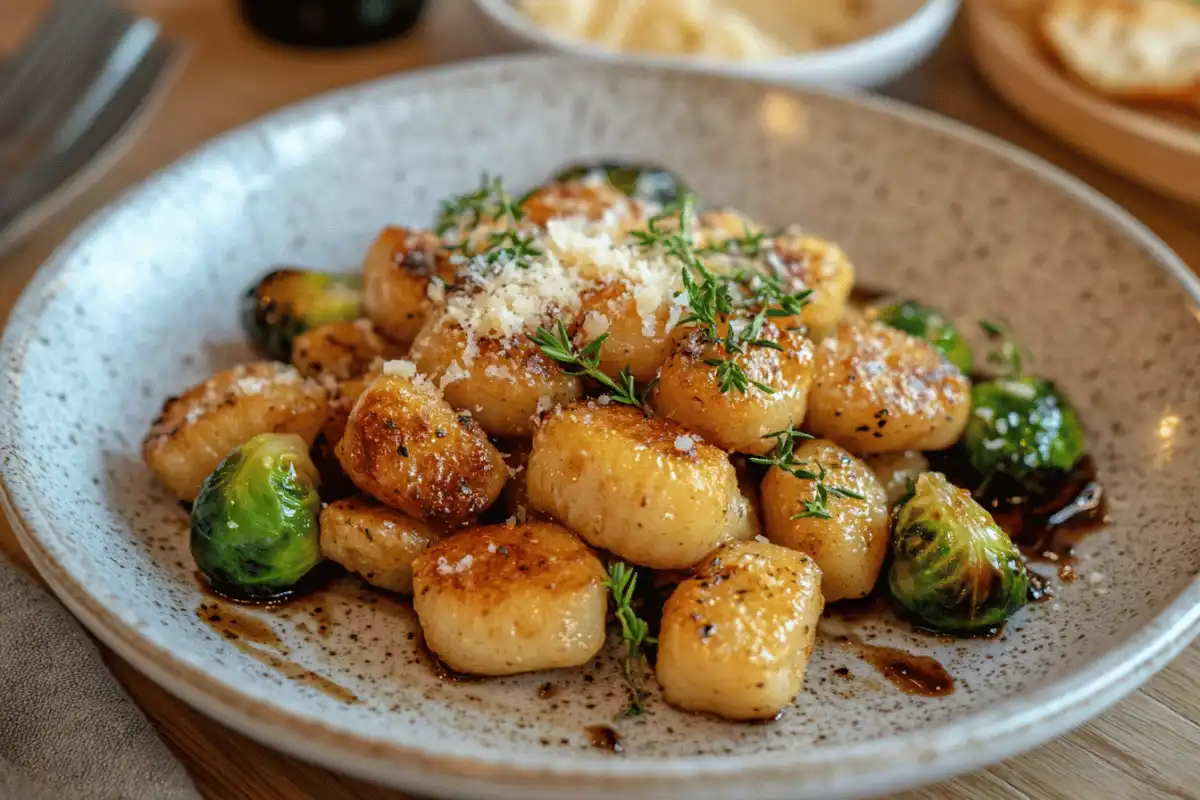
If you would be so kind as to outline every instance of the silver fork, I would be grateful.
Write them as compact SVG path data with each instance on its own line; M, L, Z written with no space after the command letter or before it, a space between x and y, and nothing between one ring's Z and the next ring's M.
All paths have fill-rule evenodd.
M63 190L115 141L139 113L177 54L175 46L159 37L158 25L97 0L57 0L21 52L0 70L0 250L32 227L52 196Z

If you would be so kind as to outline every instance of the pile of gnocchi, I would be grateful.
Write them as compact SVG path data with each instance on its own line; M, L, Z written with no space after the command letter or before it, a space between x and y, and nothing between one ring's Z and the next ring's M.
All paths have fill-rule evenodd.
M1084 450L1075 412L1050 382L1023 373L1013 344L996 332L1010 369L973 384L971 350L948 318L912 300L852 304L853 266L838 246L791 228L773 231L734 210L702 211L683 183L662 169L607 163L576 168L518 198L487 177L478 190L446 200L433 229L385 228L367 250L361 276L278 269L250 287L242 311L246 329L266 359L224 371L168 400L142 444L146 465L190 510L191 553L212 590L241 601L270 603L307 589L306 577L323 561L333 561L381 590L411 596L428 648L452 670L484 677L581 666L597 656L612 629L625 641L631 714L641 710L650 668L668 704L738 720L774 718L800 691L824 606L886 590L904 613L940 632L967 633L1002 622L1026 603L1029 577L1018 549L971 494L930 469L922 452L962 446L982 474L1026 483L1072 467ZM657 625L647 622L638 580L673 586Z

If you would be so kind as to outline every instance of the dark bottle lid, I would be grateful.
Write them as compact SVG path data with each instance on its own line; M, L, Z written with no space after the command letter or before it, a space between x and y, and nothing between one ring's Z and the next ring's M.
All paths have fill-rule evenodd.
M248 24L265 37L288 44L316 48L338 48L374 42L405 33L415 25L425 5L425 0L239 0L242 13Z

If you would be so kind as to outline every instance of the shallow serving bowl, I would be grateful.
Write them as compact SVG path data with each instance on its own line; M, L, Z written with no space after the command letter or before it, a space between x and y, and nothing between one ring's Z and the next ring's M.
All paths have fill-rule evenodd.
M532 22L519 11L512 0L472 0L478 15L500 41L509 46L541 49L611 63L668 68L778 83L822 87L877 87L904 74L926 57L944 38L958 11L960 0L867 0L862 3L865 36L837 46L778 59L742 62L703 60L693 58L616 52L546 30Z
M147 182L84 226L49 262L19 304L0 348L0 461L4 504L31 559L61 598L102 640L171 691L218 719L290 753L383 782L444 796L521 798L806 797L862 795L932 780L1007 756L1081 722L1134 688L1181 649L1200 628L1200 501L1194 487L1200 464L1200 322L1194 309L1200 283L1154 236L1099 195L1028 155L935 117L885 101L789 92L723 79L532 57L483 62L348 89L289 109L225 136ZM608 724L624 700L616 669L617 643L588 670L467 683L439 680L424 659L409 607L343 579L315 597L271 612L230 608L215 628L188 554L185 515L141 465L138 443L165 396L247 356L237 324L237 297L270 264L354 265L384 223L425 224L443 195L473 187L482 169L500 171L512 187L531 185L566 163L604 155L660 162L676 170L709 202L735 204L773 224L796 220L846 246L866 283L903 290L960 316L1004 318L1080 408L1110 503L1111 524L1079 545L1081 580L1055 586L1057 598L1023 611L997 639L954 641L925 636L892 619L828 618L797 707L773 725L735 725L673 711L654 693L647 717L616 723L625 747L620 756L588 746L587 726ZM835 635L844 633L938 658L957 682L954 694L933 699L899 693Z

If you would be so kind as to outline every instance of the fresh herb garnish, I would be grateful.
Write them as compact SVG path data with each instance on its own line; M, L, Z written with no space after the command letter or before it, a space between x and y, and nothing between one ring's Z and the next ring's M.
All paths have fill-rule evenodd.
M696 251L698 255L727 255L742 256L748 258L756 258L760 256L763 250L765 240L769 238L765 230L753 234L747 223L743 223L744 236L737 238L731 238L712 242Z
M843 487L829 486L825 482L828 474L824 465L818 465L818 472L815 478L816 482L816 499L802 501L804 510L793 515L790 519L803 519L807 518L830 519L831 515L828 504L830 495L834 496L861 500L865 499L863 495Z
M724 347L725 358L705 358L705 363L715 369L718 387L723 394L735 390L745 395L751 385L768 394L774 391L770 386L750 378L736 358L752 346L781 350L777 343L761 336L767 317L795 315L805 303L811 292L787 294L777 278L765 275L748 279L743 272L732 277L715 275L698 257L698 252L727 252L710 248L697 251L691 241L691 222L696 197L687 193L677 207L672 207L648 221L647 230L632 232L631 237L644 247L658 247L681 263L681 280L688 299L690 313L680 320L680 325L693 324L701 331L704 340ZM737 308L730 285L743 281L752 288L763 307L747 324L739 325L732 318ZM745 240L728 240L719 246L754 256L761 254L765 233L752 234L747 227ZM663 230L659 224L677 213L680 225L676 231ZM720 336L720 325L723 320L727 322L726 335Z
M816 497L812 500L802 501L804 510L792 516L792 519L816 518L823 519L830 519L829 500L831 496L861 500L865 499L862 494L840 486L829 486L826 482L828 473L824 465L817 465L817 471L813 471L807 461L796 459L794 453L796 440L814 439L811 435L797 430L790 423L786 429L767 434L763 438L776 440L776 451L770 456L755 456L750 458L750 462L776 467L800 479L814 481L816 486Z
M783 350L781 346L770 340L761 338L762 330L766 320L766 310L760 310L751 320L743 325L737 325L733 319L729 321L724 339L718 340L728 357L723 359L711 358L705 360L706 364L715 368L720 392L725 393L733 389L745 394L751 384L767 394L773 394L774 390L770 386L750 379L741 366L736 361L736 356L744 353L747 347L751 346L777 350Z
M491 233L474 255L482 255L490 266L503 261L512 261L522 268L530 267L531 259L542 252L534 247L535 237L532 233L521 233L518 225L525 215L523 206L528 194L514 200L505 189L499 177L491 178L484 172L479 190L442 201L436 231L438 237L457 227L471 228L486 220L502 222L506 227L502 230ZM448 250L466 250L469 239L465 239L457 244L447 245Z
M634 379L627 366L622 369L615 381L599 369L599 359L600 351L609 334L603 334L581 349L577 349L567 333L564 322L558 319L556 333L539 326L529 338L537 345L546 356L561 364L575 367L575 369L562 369L565 374L576 376L588 375L609 390L611 399L617 402L638 407L644 406L651 387L647 388L640 396L637 392Z
M626 645L626 655L624 663L624 674L631 693L631 704L619 714L617 718L635 716L645 713L644 700L648 694L642 689L642 671L643 647L648 644L654 644L657 640L649 635L647 623L637 615L632 606L633 597L637 581L637 572L623 561L611 564L608 568L608 578L602 583L612 594L616 608L615 615L621 626L623 639Z
M441 201L435 232L439 237L466 221L468 227L473 227L486 217L493 216L495 207L493 198L496 188L500 186L500 179L491 180L485 171L482 176L480 188L474 192L451 197Z
M1023 374L1023 367L1024 359L1021 350L1011 337L1006 326L989 320L979 320L978 324L993 346L987 357L987 362L1003 369L1007 375L1018 376Z

